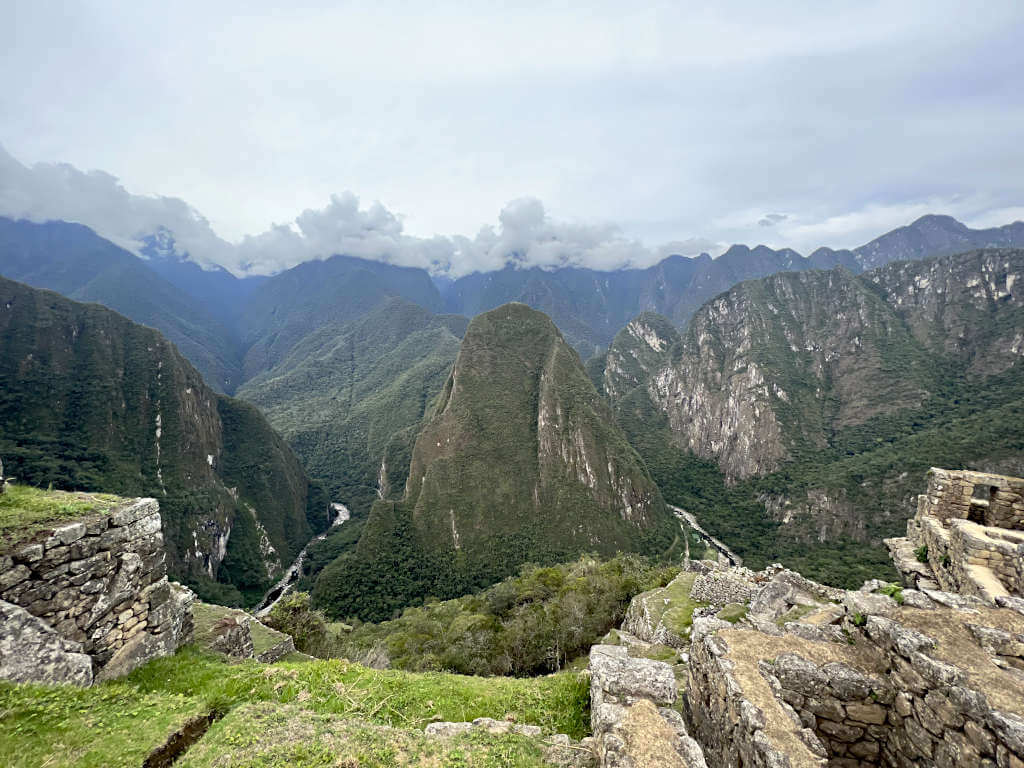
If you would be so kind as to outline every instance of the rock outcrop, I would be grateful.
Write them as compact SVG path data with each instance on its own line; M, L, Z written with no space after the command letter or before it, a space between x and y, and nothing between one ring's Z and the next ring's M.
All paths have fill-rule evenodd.
M679 695L673 668L666 663L648 659L631 657L625 646L597 645L591 649L589 669L591 676L591 724L596 752L600 766L610 768L643 768L657 765L666 768L704 768L705 764L699 746L689 737L682 716L673 708Z
M93 678L91 657L82 652L82 646L61 636L51 627L19 606L0 600L0 679L18 683L91 685Z

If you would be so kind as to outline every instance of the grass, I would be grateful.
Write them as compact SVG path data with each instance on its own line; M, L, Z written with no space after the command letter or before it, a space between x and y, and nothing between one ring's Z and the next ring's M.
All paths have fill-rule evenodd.
M278 707L265 704L252 704L239 707L222 720L177 764L182 768L218 768L222 766L300 767L387 768L410 765L447 766L466 768L539 768L544 765L539 744L522 736L506 735L497 736L476 732L449 739L427 737L422 733L335 719L331 716L293 707Z
M198 643L203 644L213 639L212 635L215 624L220 620L226 617L234 617L241 621L248 617L246 613L240 610L197 601L193 605L193 613L196 639ZM287 639L286 635L268 627L257 621L250 621L249 626L255 656L259 656Z
M727 603L716 615L716 617L734 624L746 617L748 608L747 604L737 603Z
M420 730L432 720L465 721L479 717L514 718L516 722L540 725L546 733L567 733L577 740L588 733L588 684L580 674L565 673L530 679L468 677L441 673L412 673L374 670L340 660L284 662L268 666L251 661L228 664L220 657L188 646L175 655L153 661L125 678L86 689L0 684L0 764L8 768L27 768L46 765L50 768L116 768L140 765L145 756L192 716L216 709L229 713L209 734L229 746L231 738L244 741L246 732L246 712L287 711L284 706L302 709L315 732L318 723L360 720L366 725L347 732L355 745L367 743L369 751L387 743L387 733L371 726ZM533 753L513 740L479 752L486 757L505 747L512 765L535 766ZM217 761L189 765L289 765L285 756L253 757L253 763L238 763L226 753ZM387 761L374 763L356 750L351 765L388 765ZM453 756L450 765L504 765L500 762L457 762ZM422 747L414 733L410 738L409 755ZM296 765L320 765L312 752L307 762Z
M111 494L57 491L46 491L29 486L11 484L0 497L0 553L57 524L96 513L108 511L124 499Z
M775 622L779 627L783 627L787 622L798 621L822 606L811 604L799 604L794 606L776 619Z
M705 604L691 598L690 593L697 574L693 573L683 573L666 588L664 594L658 597L669 601L661 619L664 625L681 637L688 637L691 629L694 610Z
M41 766L87 768L114 768L118 766L140 766L150 751L159 746L191 717L205 712L202 698L181 693L143 692L130 683L116 682L85 689L69 686L49 687L0 683L0 764L8 768L37 768Z

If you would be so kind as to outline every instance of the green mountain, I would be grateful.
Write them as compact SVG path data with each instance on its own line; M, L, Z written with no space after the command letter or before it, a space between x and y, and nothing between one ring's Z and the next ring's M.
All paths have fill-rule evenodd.
M235 587L250 596L262 592L271 577L289 562L315 531L327 526L327 497L310 483L293 453L253 406L214 392L167 338L100 305L75 303L61 296L0 278L0 450L6 473L32 485L153 496L160 501L171 573L222 597L240 599ZM218 588L215 579L230 586Z
M388 297L399 296L434 312L443 311L443 301L425 270L396 266L352 257L337 255L328 259L305 262L265 281L248 296L238 312L237 323L245 351L243 373L246 380L277 366L297 344L310 334L323 328L351 322L377 307Z
M428 596L451 597L487 585L515 572L523 562L557 563L589 551L611 556L619 551L666 552L678 539L679 529L640 458L614 423L612 412L591 383L577 355L548 317L521 304L510 304L475 317L465 333L456 362L415 443L403 499L376 502L357 546L323 570L317 581L313 599L336 615L357 615L365 619L388 618L394 609Z
M137 322L160 330L203 375L206 381L218 391L232 392L241 379L241 357L234 334L197 300L163 278L141 259L97 235L82 225L58 221L39 224L0 217L0 275L35 287L56 291L76 301L97 302L117 311Z
M239 391L239 396L257 405L296 451L310 474L327 482L333 498L343 499L354 515L365 517L375 499L401 495L408 473L412 444L428 405L440 391L454 362L467 321L458 316L438 316L400 297L390 297L355 321L322 326L300 341L276 367L249 380Z
M899 531L912 511L912 499L923 473L930 465L1016 471L1024 464L1024 376L1020 376L1024 346L1024 250L994 249L923 261L894 263L857 277L843 270L781 274L739 285L703 306L674 347L667 336L647 348L646 379L617 402L617 416L669 500L691 509L707 527L756 564L781 558L818 577L855 584L862 574L856 560L885 562L880 540ZM610 348L609 360L644 345L644 334L625 330ZM614 391L616 375L606 367L606 387Z

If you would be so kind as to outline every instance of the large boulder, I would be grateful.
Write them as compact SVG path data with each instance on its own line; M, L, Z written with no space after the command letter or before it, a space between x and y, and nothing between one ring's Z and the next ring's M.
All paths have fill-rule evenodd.
M62 638L50 625L15 604L0 600L0 679L21 683L91 685L93 678L91 657L82 652L82 644Z

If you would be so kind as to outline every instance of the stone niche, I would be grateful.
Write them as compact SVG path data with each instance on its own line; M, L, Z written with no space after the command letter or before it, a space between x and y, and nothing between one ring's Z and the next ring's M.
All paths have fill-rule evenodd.
M189 641L192 632L191 591L167 580L160 513L157 500L146 498L126 501L109 512L66 522L0 553L0 611L18 621L5 620L0 630L0 677L25 682L71 682L84 685L124 674L152 658L173 653L181 644ZM91 661L89 675L83 675L77 660L61 658L61 654L84 654ZM25 645L28 634L20 628L32 625L32 645ZM49 663L32 666L31 659L45 657ZM61 675L64 668L76 670L73 675Z

